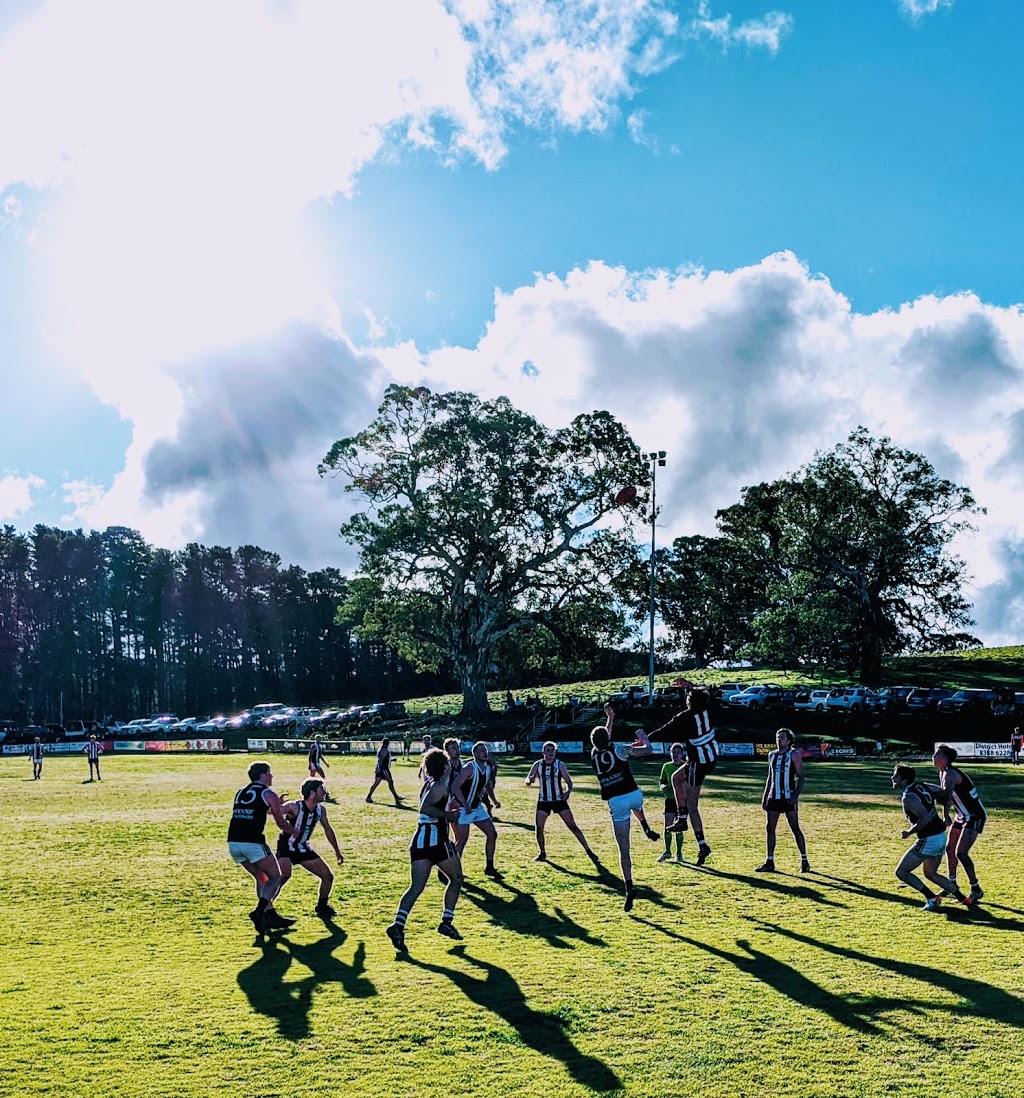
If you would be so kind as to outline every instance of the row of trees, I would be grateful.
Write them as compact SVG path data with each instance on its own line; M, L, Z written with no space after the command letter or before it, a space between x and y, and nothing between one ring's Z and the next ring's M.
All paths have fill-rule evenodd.
M9 526L0 529L0 718L41 723L112 716L124 718L160 711L194 714L238 709L260 700L283 699L300 704L316 704L328 699L394 696L424 685L392 649L370 637L359 637L337 619L337 609L350 593L346 579L335 569L310 572L284 566L276 555L248 545L235 551L192 544L177 553L149 546L136 531L117 527L94 533L71 532L40 526L23 535Z

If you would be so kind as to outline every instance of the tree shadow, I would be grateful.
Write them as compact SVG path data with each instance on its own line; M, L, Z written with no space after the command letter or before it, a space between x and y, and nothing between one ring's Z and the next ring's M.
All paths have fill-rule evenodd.
M352 998L366 998L377 994L375 985L363 975L365 968L365 943L358 943L351 965L334 957L334 950L345 942L347 935L342 929L328 923L329 934L325 937L306 946L274 936L265 941L260 955L253 963L238 974L237 981L253 1010L276 1020L279 1035L287 1040L298 1041L310 1037L309 1015L314 991L323 983L339 983ZM311 970L310 975L296 981L285 982L285 977L294 960Z
M806 899L825 906L845 908L849 905L831 899L820 891L804 883L805 878L792 878L801 882L797 886L775 878L790 876L777 873L769 875L732 873L706 866L700 867L693 865L685 867L696 872L743 883L752 888L782 894L790 897Z
M575 1046L566 1031L567 1022L556 1015L535 1010L528 1005L524 992L508 971L496 965L470 957L461 945L453 948L450 953L480 970L482 976L457 968L448 968L424 962L403 954L402 960L424 970L445 976L455 984L470 1001L501 1018L515 1030L523 1044L541 1054L561 1062L575 1081L582 1086L598 1092L606 1092L621 1089L623 1085L616 1074L600 1060L582 1052Z
M464 894L468 902L478 907L494 925L500 926L518 934L542 937L555 948L572 949L575 941L603 947L607 944L603 939L597 938L567 915L558 906L554 908L554 915L542 910L532 895L503 881L502 887L513 895L507 898L472 885L466 884Z
M878 1023L878 1017L892 1011L910 1012L925 1016L933 1004L928 1000L914 1001L902 996L839 996L813 981L795 968L753 947L744 938L735 941L741 952L734 953L696 940L647 920L634 916L634 920L642 923L671 938L700 950L732 965L800 1005L809 1009L825 1013L838 1023L861 1034L882 1035L886 1032ZM910 1033L906 1028L890 1021L888 1026Z
M961 975L948 969L929 966L915 962L899 960L874 955L849 947L832 944L808 937L796 931L768 924L759 924L772 935L779 935L845 959L871 965L885 971L914 979L945 991L961 1002L942 1003L929 999L929 1008L959 1015L965 1014L981 1019L1009 1024L1019 1029L1024 1029L1024 999L984 981Z

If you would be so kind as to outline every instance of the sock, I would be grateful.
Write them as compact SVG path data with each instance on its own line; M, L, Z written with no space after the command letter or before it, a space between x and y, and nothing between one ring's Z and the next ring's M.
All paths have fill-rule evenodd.
M409 911L401 908L399 908L396 914L394 922L398 927L404 929L409 915Z
M443 910L442 921L449 924L453 922L454 916L454 908L445 907Z
M671 840L672 836L667 827L664 833L665 853L667 856L671 851ZM677 840L677 846L678 844L678 838Z
M676 843L676 853L677 857L681 857L684 840L684 836L680 833L675 835Z

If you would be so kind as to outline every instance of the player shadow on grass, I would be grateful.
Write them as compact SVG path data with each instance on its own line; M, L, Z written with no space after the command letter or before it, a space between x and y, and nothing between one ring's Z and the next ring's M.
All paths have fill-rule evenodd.
M481 970L482 976L463 969L425 963L407 954L400 956L402 960L424 970L447 977L470 1001L502 1019L515 1030L523 1044L541 1054L561 1062L575 1081L582 1086L600 1092L619 1090L623 1085L615 1073L599 1059L582 1052L575 1046L566 1031L568 1022L555 1014L535 1010L528 1005L523 989L507 970L497 965L467 955L463 944L450 949L450 954Z
M967 1015L980 1019L1007 1024L1024 1030L1024 1000L1003 989L981 980L961 975L948 969L933 967L911 961L897 960L867 953L850 947L837 945L808 937L798 932L771 924L759 923L766 931L775 935L780 934L790 939L845 959L871 965L896 975L916 980L947 992L954 1001L942 1002L929 995L927 1001L930 1010L940 1010L959 1016Z
M309 1015L314 991L323 983L339 983L352 998L367 998L377 994L376 986L365 976L365 944L361 942L357 945L352 963L347 965L334 956L334 950L344 943L348 935L341 929L328 922L328 935L310 944L300 944L277 935L269 938L257 959L238 974L237 981L254 1011L276 1020L279 1035L287 1040L298 1041L310 1037ZM294 960L311 971L310 975L296 981L285 982L285 977Z
M542 910L532 895L502 881L501 887L513 894L507 898L466 881L463 893L466 900L479 908L494 925L503 927L515 933L542 937L554 948L572 949L575 941L603 947L607 944L603 939L591 935L589 931L564 913L561 908L555 906L553 915Z
M857 881L837 877L815 872L813 876L824 882L827 888L873 899L913 907L921 907L921 902L916 891L913 897L905 893L874 888ZM897 882L893 888L903 887Z
M820 891L808 885L804 877L794 878L800 884L789 884L777 878L784 878L790 875L777 873L768 875L733 873L706 866L700 867L693 865L687 867L697 872L743 883L755 889L775 892L790 897L807 899L825 906L846 908L847 905L829 898Z
M813 981L794 967L754 947L745 939L737 939L736 944L741 951L736 953L696 940L637 916L632 916L633 920L650 927L669 937L716 957L772 988L801 1006L827 1014L838 1023L863 1034L884 1035L892 1028L912 1034L907 1028L889 1019L885 1028L879 1025L879 1017L891 1011L908 1012L924 1015L934 1007L931 1000L912 1001L903 996L884 997L876 995L858 996L840 996Z
M602 863L589 873L571 870L550 860L546 864L554 870L579 879L597 884L607 891L621 897L624 888L622 879ZM669 910L680 911L681 906L668 900L664 894L650 886L641 884L634 884L634 894L636 899L652 902Z

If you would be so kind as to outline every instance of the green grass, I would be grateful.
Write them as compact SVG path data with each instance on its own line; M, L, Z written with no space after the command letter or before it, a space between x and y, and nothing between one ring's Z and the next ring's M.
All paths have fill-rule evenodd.
M482 878L482 837L472 837L465 862L472 882L456 917L466 941L458 948L435 934L442 892L433 882L409 919L410 960L398 959L382 933L406 884L413 812L362 804L372 760L332 759L333 818L346 858L336 890L340 915L332 929L312 917L315 880L298 869L279 906L301 922L272 945L257 949L245 914L253 904L248 877L228 860L224 844L227 810L249 760L236 756L105 758L103 784L83 784L84 760L48 758L43 782L32 783L27 759L0 758L7 859L0 892L0 1094L112 1098L171 1096L452 1096L489 1094L557 1098L609 1091L641 1096L1017 1095L1024 1037L1024 882L1019 871L1021 773L1008 766L971 767L993 816L975 851L987 894L983 911L927 914L890 873L907 843L885 763L811 763L802 814L816 875L801 879L791 838L780 832L777 876L752 874L763 855L762 764L727 761L707 784L705 816L714 854L706 870L653 862L661 846L633 837L640 898L632 916L623 915L617 881L598 876L558 820L549 824L550 865L533 864L533 791L522 788L523 762L502 765L498 862L508 872L504 885ZM579 821L608 866L616 864L607 814L582 766L569 765L579 782L572 801ZM277 786L294 792L304 775L299 760L278 760ZM661 824L652 763L640 770L652 817ZM400 790L415 794L415 766L398 762Z

